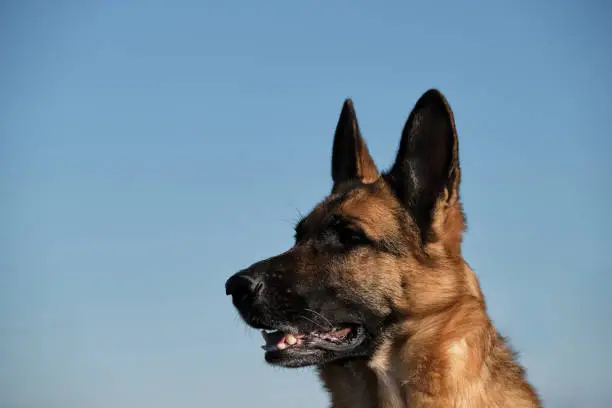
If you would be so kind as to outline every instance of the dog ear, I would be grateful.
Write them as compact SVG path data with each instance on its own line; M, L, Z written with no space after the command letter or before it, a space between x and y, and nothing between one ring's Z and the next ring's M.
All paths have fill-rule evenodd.
M379 173L363 139L361 136L354 108L351 99L346 99L343 106L336 129L333 143L332 166L333 191L335 191L340 184L351 180L359 180L365 183L372 183L379 178Z
M458 158L458 140L452 111L444 96L438 90L432 89L422 95L411 112L404 128L396 160L386 178L400 200L409 211L419 227L424 243L436 239L431 236L437 212L452 208L457 209L461 220L460 231L455 231L460 235L463 229L463 217L459 201L460 168Z

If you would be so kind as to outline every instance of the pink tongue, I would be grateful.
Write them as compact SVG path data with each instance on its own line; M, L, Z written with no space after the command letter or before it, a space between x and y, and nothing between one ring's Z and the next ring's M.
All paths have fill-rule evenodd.
M290 345L294 344L296 340L304 337L304 334L295 334L293 342L289 343L286 338L288 334L278 331L269 333L265 331L262 331L262 336L268 346L280 346L283 348ZM323 333L319 335L323 338L338 340L345 338L351 331L351 327L346 328L335 331Z
M349 327L329 333L330 337L338 338L339 339L343 338L347 336L351 330L351 329L352 328Z

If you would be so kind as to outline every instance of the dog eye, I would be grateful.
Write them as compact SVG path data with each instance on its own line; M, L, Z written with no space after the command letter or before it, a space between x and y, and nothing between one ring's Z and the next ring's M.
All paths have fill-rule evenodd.
M351 247L361 245L367 244L369 241L363 232L350 228L346 228L339 231L339 237L343 245Z
M334 225L334 229L337 236L340 242L344 247L348 248L352 248L357 246L364 245L370 243L370 241L364 232L360 229L352 225L345 223L341 222Z

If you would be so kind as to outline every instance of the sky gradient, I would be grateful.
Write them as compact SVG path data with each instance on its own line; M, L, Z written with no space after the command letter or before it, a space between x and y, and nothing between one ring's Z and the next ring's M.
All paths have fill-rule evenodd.
M420 94L434 86L446 95L455 113L463 172L462 196L470 228L464 239L464 255L481 280L490 315L501 332L511 340L547 407L612 407L611 371L612 315L611 163L612 7L602 1L517 1L504 5L481 0L459 6L456 2L274 1L61 1L26 1L0 2L0 329L0 408L325 407L327 399L311 369L283 370L265 365L258 332L244 328L224 293L224 282L233 272L290 247L293 223L329 191L332 136L344 97L353 98L363 134L380 169L391 165L405 120Z

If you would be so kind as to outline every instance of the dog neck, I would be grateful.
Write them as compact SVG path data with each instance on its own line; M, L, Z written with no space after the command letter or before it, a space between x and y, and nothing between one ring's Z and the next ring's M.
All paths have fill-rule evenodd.
M538 397L524 380L522 370L515 361L512 351L497 332L487 316L483 299L468 295L444 311L417 318L410 318L390 329L370 359L331 364L320 368L320 376L331 395L333 408L401 408L431 406L477 407L502 406L509 400L521 407L538 407ZM499 371L499 367L514 367L509 374Z
M319 367L319 373L325 387L331 394L332 408L407 408L405 396L402 392L402 383L400 375L392 365L394 360L391 340L384 340L370 360L355 360L338 363L334 363Z

